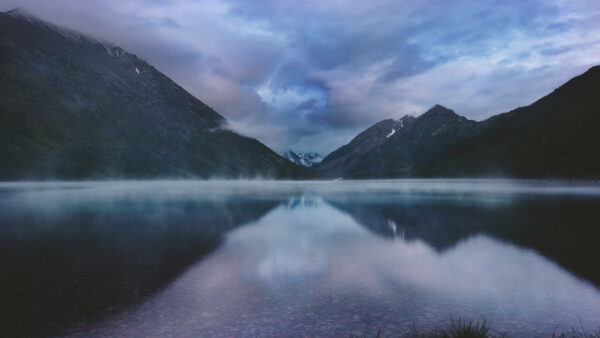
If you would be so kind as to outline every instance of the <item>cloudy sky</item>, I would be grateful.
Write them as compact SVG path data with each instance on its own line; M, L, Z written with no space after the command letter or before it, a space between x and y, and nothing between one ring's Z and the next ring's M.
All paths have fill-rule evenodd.
M398 118L406 114L419 115L437 102L469 118L478 120L531 103L589 67L600 63L600 0L414 0L320 0L316 1L288 0L132 0L0 0L0 11L19 7L43 19L116 44L146 60L227 118L232 129L256 138L278 151L290 149L327 153L350 140L357 132L384 118Z

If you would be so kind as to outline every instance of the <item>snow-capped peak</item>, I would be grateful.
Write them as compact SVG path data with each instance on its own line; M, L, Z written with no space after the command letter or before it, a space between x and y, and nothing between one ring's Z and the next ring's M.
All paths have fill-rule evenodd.
M303 166L310 167L316 163L322 162L322 157L316 153L309 153L297 152L290 150L284 153L283 156L292 162Z

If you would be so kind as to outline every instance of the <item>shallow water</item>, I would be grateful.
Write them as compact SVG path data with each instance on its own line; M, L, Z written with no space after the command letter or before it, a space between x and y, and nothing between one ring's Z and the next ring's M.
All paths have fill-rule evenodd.
M587 182L488 180L390 180L311 182L220 181L200 182L176 181L132 182L0 183L0 257L3 323L2 333L30 335L116 335L267 336L278 335L339 336L374 334L379 327L383 335L406 333L413 325L422 330L444 325L452 319L487 320L496 331L515 336L548 335L574 328L590 330L600 327L600 277L597 244L600 227L600 185Z

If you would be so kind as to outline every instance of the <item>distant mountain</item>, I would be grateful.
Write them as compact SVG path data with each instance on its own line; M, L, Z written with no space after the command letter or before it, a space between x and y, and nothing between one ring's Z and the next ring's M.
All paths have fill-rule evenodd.
M177 177L199 178L228 177L310 178L318 175L311 170L289 162L255 139L244 137L225 129L226 121L222 116L190 94L146 62L116 46L100 42L67 30L43 22L19 11L12 11L0 14L0 180L19 179L79 179Z
M282 155L287 159L292 162L306 167L310 167L317 163L321 162L322 158L319 154L315 153L310 153L296 152L289 150Z
M378 122L360 134L347 145L341 147L326 157L321 164L315 168L330 176L337 177L365 178L372 177L391 177L410 176L415 168L430 160L443 151L448 145L473 134L477 123L469 120L440 105L436 105L419 117L406 116L398 120L389 119Z
M471 135L475 132L476 122L467 119L458 115L452 111L437 104L405 127L399 130L379 145L361 157L349 170L350 177L388 177L411 176L413 171L437 156L450 145Z
M331 153L315 168L332 177L363 178L408 177L495 176L554 178L600 178L600 131L600 66L596 66L579 76L574 78L550 94L531 105L478 122L469 120L440 105L435 106L422 115L405 121L403 128L395 128L397 121L385 120L377 123L360 134L348 144Z
M339 148L325 157L322 162L314 166L315 169L329 176L336 177L344 177L353 171L349 169L357 165L361 157L390 138L394 136L398 131L402 130L413 122L415 118L411 116L405 116L398 120L389 119L378 122L358 135L347 144Z

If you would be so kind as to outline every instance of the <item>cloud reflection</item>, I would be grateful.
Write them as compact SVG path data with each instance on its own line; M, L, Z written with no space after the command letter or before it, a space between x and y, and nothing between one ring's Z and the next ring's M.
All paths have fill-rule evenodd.
M535 252L482 235L467 238L451 249L440 252L422 240L387 239L369 231L347 214L317 197L304 196L284 203L261 218L228 234L223 246L185 274L162 293L135 312L102 329L101 334L116 334L122 324L137 327L141 321L153 323L147 328L142 327L141 334L150 333L159 327L170 332L190 333L173 324L178 321L203 323L193 333L204 335L213 333L251 335L346 335L354 330L365 331L375 322L387 334L405 333L410 323L422 327L430 327L446 320L452 314L474 319L486 318L497 328L513 335L550 334L557 328L567 329L580 321L586 328L595 325L600 303L600 292L590 284L578 279L554 263ZM159 304L167 305L172 310L167 313L161 312Z

